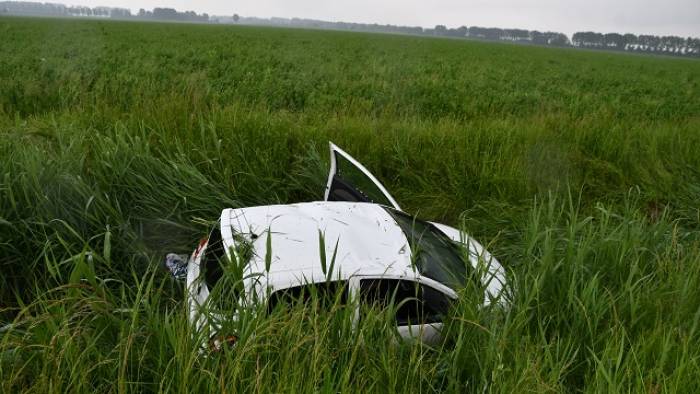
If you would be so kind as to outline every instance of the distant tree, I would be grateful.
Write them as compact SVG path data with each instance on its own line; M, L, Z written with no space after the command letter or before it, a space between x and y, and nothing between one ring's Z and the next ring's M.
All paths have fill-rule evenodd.
M463 32L459 29L449 28L445 34L446 36L455 37L465 37L465 33Z
M131 11L127 9L119 8L113 8L109 10L109 16L112 18L127 18L131 17Z
M154 19L165 20L178 20L178 14L176 10L171 8L154 8L153 11L153 17Z
M498 40L502 39L503 35L503 30L499 28L488 28L486 29L485 30L485 38L493 40Z
M624 38L621 34L615 33L606 33L603 38L603 45L607 48L619 50L623 50L625 46L625 42Z
M588 32L579 32L575 33L572 37L572 42L574 46L585 47L589 48L604 47L604 37L602 33Z
M544 44L544 45L548 44L545 34L541 32L535 30L530 32L530 41L531 41L536 44Z
M650 35L648 39L649 45L655 51L661 49L661 38L657 36L651 35Z
M570 45L570 43L569 39L565 34L556 32L547 32L545 34L547 38L547 45L562 46L566 46Z
M651 35L640 35L638 38L642 50L647 51L656 51L657 49L659 40L658 37Z
M101 16L105 17L109 16L110 11L108 8L104 7L97 7L93 9L93 14L96 16Z
M665 36L661 38L661 42L662 50L673 53L681 53L685 46L686 42L683 38L676 36Z
M690 53L695 55L696 56L700 56L700 38L695 38L693 39L689 39L687 44L689 49Z
M625 50L631 50L635 48L638 43L636 35L629 33L625 34L624 34L623 38L625 45Z
M504 29L502 39L514 41L530 41L530 33L528 30L520 29Z
M436 35L440 35L442 36L447 35L447 27L444 25L436 25L434 31Z
M685 53L686 55L695 56L699 56L700 54L700 39L691 37L687 37L685 41Z
M423 34L424 32L423 28L421 27L408 27L406 32L412 34Z
M237 13L233 15L233 19L234 23L238 23L240 19L240 17Z

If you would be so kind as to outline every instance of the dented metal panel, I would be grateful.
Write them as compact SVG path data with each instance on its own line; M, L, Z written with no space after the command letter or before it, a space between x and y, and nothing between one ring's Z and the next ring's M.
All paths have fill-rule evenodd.
M313 202L299 204L266 206L225 210L222 214L222 234L227 244L235 245L233 234L240 234L252 243L255 253L249 264L249 273L264 274L270 287L279 287L288 284L325 280L329 275L335 279L346 279L357 273L371 274L412 275L409 246L406 238L398 226L382 207L375 204L338 202ZM319 248L321 234L324 239L326 254L328 261L335 253L334 273L323 272ZM271 242L270 271L266 272L267 247L268 231Z

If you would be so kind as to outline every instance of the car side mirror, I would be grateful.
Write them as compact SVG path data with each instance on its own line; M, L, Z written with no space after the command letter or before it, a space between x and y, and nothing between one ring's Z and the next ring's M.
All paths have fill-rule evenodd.
M169 271L173 278L180 281L184 281L187 275L188 257L185 255L179 255L174 253L170 253L166 255L165 260L163 264L164 268Z

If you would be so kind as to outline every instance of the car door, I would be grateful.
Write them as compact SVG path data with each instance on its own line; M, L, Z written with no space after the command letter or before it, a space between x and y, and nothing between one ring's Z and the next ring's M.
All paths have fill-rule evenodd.
M362 311L368 308L377 308L384 309L389 307L393 308L398 334L405 339L419 339L426 343L433 344L439 341L444 318L447 314L453 302L452 297L435 287L409 278L359 277L360 320L362 317Z
M332 143L330 143L330 155L331 165L325 193L325 201L371 202L393 207L399 210L401 209L395 200L373 174L372 174L360 163L351 156Z

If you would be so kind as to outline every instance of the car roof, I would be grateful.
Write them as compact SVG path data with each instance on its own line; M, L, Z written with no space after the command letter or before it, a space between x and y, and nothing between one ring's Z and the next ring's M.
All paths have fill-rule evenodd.
M354 202L310 202L298 204L262 206L223 210L221 218L221 234L227 251L234 247L244 239L252 245L254 252L248 264L248 274L262 274L268 278L268 285L276 288L323 280L327 277L322 268L320 246L323 237L327 267L331 267L331 261L335 253L334 268L330 278L343 280L355 275L374 275L415 277L419 276L411 267L411 251L407 238L395 221L380 204ZM266 271L268 232L271 252L269 272Z

